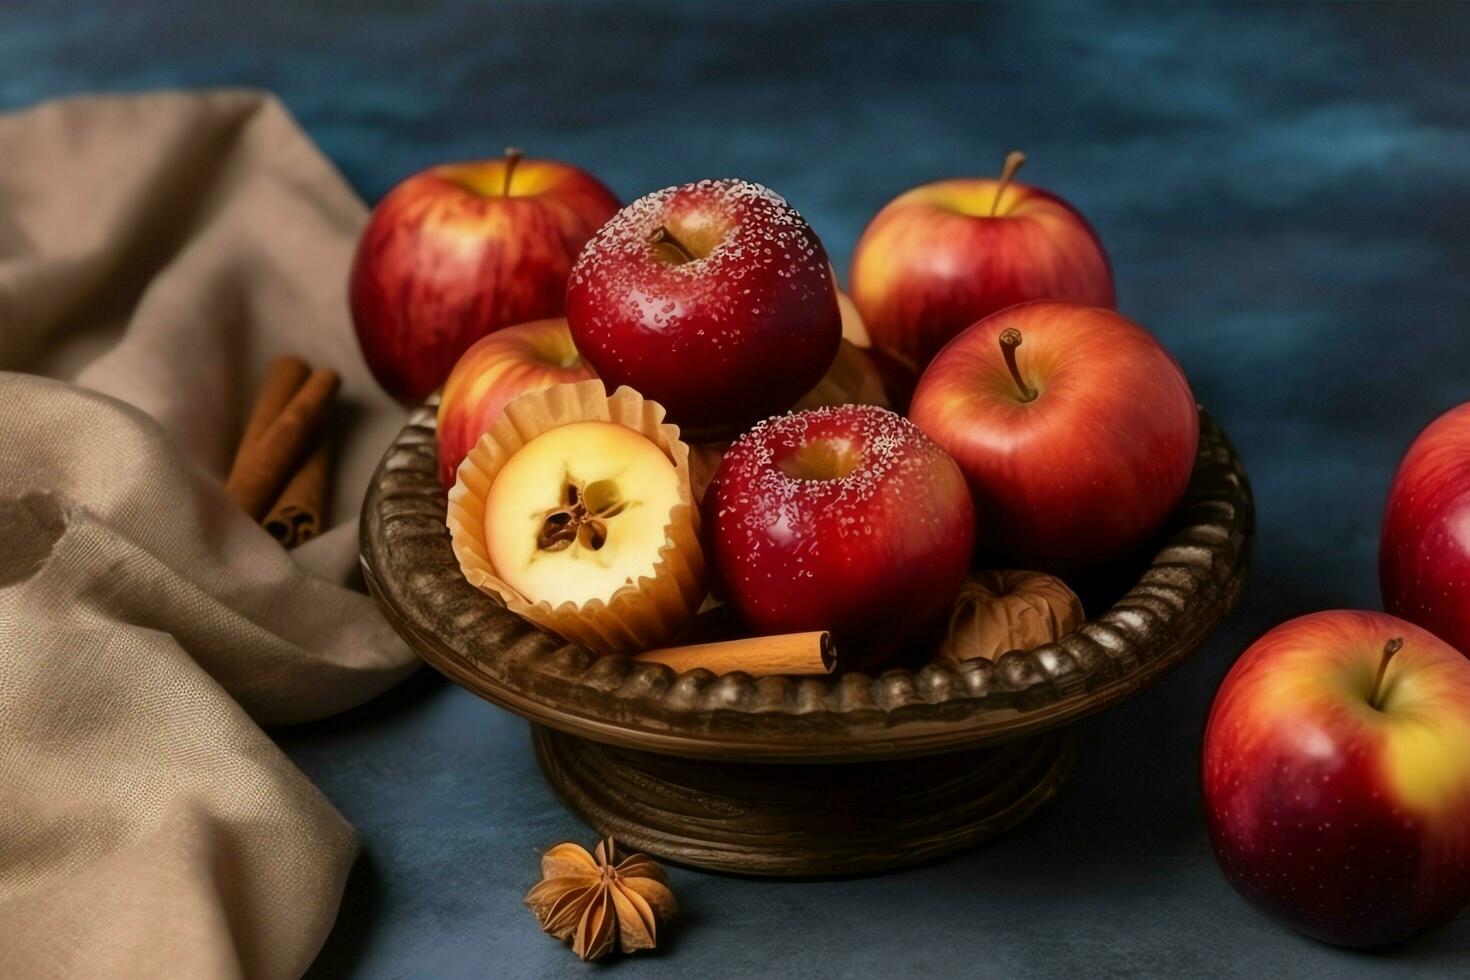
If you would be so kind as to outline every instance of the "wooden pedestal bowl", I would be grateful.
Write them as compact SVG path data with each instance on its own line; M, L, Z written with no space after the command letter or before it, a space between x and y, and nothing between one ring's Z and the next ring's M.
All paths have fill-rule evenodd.
M444 523L447 498L437 479L433 403L418 411L387 452L366 495L361 526L361 557L368 585L389 620L425 661L470 691L531 721L538 760L551 785L591 826L626 846L687 865L755 876L822 876L870 873L921 862L988 840L1024 819L1057 792L1075 757L1071 722L1137 694L1194 649L1231 612L1244 582L1253 538L1253 503L1245 471L1224 433L1202 412L1199 456L1188 492L1153 555L1074 584L1094 618L1054 644L952 669L938 665L812 678L717 676L596 655L534 628L467 583L459 571Z

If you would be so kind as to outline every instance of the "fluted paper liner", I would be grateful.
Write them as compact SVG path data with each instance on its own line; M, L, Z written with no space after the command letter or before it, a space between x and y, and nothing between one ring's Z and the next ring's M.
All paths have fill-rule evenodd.
M698 537L698 511L691 498L688 446L680 440L678 427L663 422L665 410L628 387L621 387L609 397L601 381L591 380L529 392L511 401L493 427L481 437L458 468L455 486L450 490L447 520L454 552L467 581L523 618L600 654L631 653L665 644L692 620L706 594L704 560ZM583 421L613 422L640 433L657 445L674 465L680 479L680 502L671 511L665 528L666 536L651 574L618 589L607 601L597 598L584 603L565 602L554 608L546 601L533 602L498 576L491 563L485 538L484 513L487 494L497 474L514 454L540 434L560 426Z

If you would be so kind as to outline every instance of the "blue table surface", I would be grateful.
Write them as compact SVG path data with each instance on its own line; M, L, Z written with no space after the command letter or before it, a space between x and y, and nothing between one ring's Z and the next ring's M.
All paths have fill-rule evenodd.
M1470 395L1470 7L1132 7L1127 9L924 6L461 6L433 3L66 4L9 3L0 12L0 108L76 91L243 84L275 90L369 202L420 167L515 145L589 166L627 200L656 187L708 176L739 175L774 186L806 213L842 270L865 223L896 192L938 176L994 173L1008 148L1030 153L1024 178L1065 195L1092 219L1114 260L1121 310L1151 328L1181 360L1200 399L1228 429L1250 469L1260 513L1255 569L1238 614L1185 664L1143 697L1087 722L1078 771L1049 809L993 846L923 869L859 881L768 883L674 870L683 919L662 950L613 965L619 976L1355 976L1470 972L1470 917L1390 953L1352 955L1301 938L1250 909L1218 874L1204 833L1197 759L1211 693L1242 648L1271 625L1311 609L1379 606L1375 558L1383 497L1400 454L1424 423ZM537 851L561 839L593 837L540 780L524 724L425 671L378 701L333 720L275 733L282 746L360 831L365 849L316 972L322 976L585 976L591 970L538 931L519 899L536 877Z

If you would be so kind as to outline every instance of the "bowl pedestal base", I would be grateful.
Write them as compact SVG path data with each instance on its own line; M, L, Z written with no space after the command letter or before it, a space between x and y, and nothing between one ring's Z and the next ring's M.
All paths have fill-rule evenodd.
M569 806L601 834L613 836L624 850L645 852L683 865L742 875L816 877L870 874L921 863L985 842L1019 823L1054 795L1070 770L1076 751L1074 734L1068 727L983 749L888 761L817 764L735 763L683 758L613 747L533 724L536 755L548 782Z

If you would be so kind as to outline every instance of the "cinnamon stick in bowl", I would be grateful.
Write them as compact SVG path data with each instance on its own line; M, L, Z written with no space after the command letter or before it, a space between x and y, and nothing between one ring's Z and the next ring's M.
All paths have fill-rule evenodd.
M680 672L702 667L720 675L741 671L754 676L785 675L828 675L837 667L837 653L828 631L812 631L799 633L751 637L727 641L694 644L649 650L631 657L637 662L662 664Z

